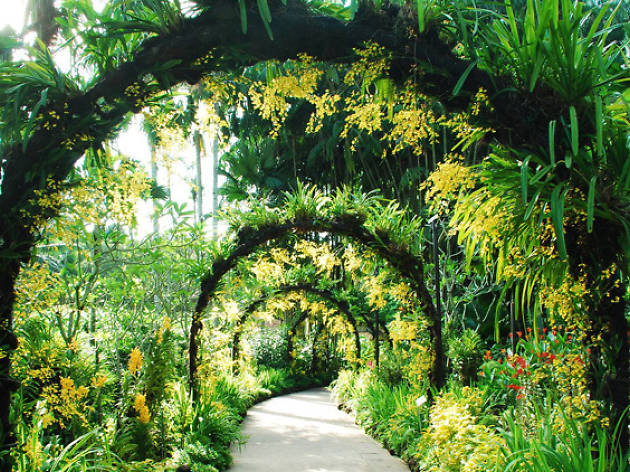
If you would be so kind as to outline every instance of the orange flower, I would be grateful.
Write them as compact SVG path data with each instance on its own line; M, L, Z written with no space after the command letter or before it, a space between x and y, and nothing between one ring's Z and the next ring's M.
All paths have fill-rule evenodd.
M128 368L131 374L134 375L139 371L142 365L143 358L142 354L138 348L133 348L130 354L130 358L128 364Z

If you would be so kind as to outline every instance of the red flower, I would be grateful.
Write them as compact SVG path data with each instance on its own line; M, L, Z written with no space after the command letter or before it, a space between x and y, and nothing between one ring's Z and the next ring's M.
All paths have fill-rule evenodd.
M552 335L555 336L556 336L557 331L556 331L555 327L553 330L552 328Z
M532 332L532 328L530 327L528 327L527 330L528 333L531 333Z
M487 350L484 356L484 360L492 360L491 350Z
M545 327L543 327L543 333L546 334L547 330L547 328Z
M517 365L521 367L521 368L525 368L526 366L526 362L522 357L517 355L512 359L514 359L514 363L515 367Z
M513 338L513 334L511 331L509 334L509 338L512 339Z
M518 391L524 389L524 387L519 385L514 384L511 384L507 385L507 388L512 389L516 391Z
M521 332L523 331L517 331L517 335L520 339L521 338L523 333Z
M516 399L523 399L524 397L524 395L522 394L517 394Z

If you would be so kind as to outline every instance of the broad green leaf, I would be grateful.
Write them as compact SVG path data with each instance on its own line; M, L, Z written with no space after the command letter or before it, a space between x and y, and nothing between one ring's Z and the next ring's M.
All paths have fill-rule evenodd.
M418 19L418 23L419 33L423 33L425 28L425 0L416 0Z

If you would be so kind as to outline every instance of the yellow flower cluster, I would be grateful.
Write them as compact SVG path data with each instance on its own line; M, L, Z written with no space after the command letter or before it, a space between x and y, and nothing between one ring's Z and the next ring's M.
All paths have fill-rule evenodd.
M385 307L386 303L386 293L383 285L383 281L379 277L367 276L365 279L364 285L367 291L367 296L368 302L373 308L377 309L381 309Z
M210 49L205 55L194 60L192 63L193 66L202 67L211 64L214 58L214 49Z
M559 286L546 284L540 287L540 297L542 305L548 309L551 315L552 322L556 321L558 316L563 321L565 325L578 332L585 333L589 327L589 321L587 315L587 297L589 293L584 276L577 280L567 273Z
M301 55L299 61L295 62L295 69L291 75L279 75L268 81L266 86L259 82L254 83L248 91L253 107L260 112L262 117L271 121L273 125L272 136L277 137L280 128L287 117L289 106L286 98L308 99L314 94L319 79L323 72L314 65L312 59L305 55Z
M105 375L100 374L91 378L91 383L93 387L98 389L103 387L106 383L108 379L109 378Z
M364 131L370 133L374 133L382 129L382 123L385 116L382 110L382 106L380 103L367 101L362 103L355 102L352 98L348 98L346 102L349 113L346 119L344 128L340 136L346 139L354 128L360 131ZM354 137L351 143L351 149L355 151L358 138Z
M148 408L146 404L146 398L144 394L136 394L134 401L134 409L138 415L138 419L141 423L146 424L150 421L150 414Z
M29 265L22 269L16 283L16 302L14 312L15 322L19 322L33 313L42 313L52 309L57 303L62 294L62 285L58 274L51 272L49 266L36 261L32 260Z
M171 321L170 317L166 316L165 316L163 320L162 324L158 331L157 338L157 342L158 344L162 342L164 333L170 331L171 327Z
M294 246L296 251L306 258L310 258L317 269L317 273L323 273L330 277L335 266L339 265L340 261L336 255L332 252L327 244L319 244L309 241L300 240Z
M73 379L66 377L61 377L59 383L48 385L43 388L41 396L47 406L42 412L43 427L45 428L56 421L61 428L65 428L65 421L69 421L75 419L79 421L82 425L87 426L88 422L85 414L92 409L85 404L89 392L89 388L85 386L76 387Z
M377 79L386 75L389 70L391 58L391 53L381 46L374 42L370 41L365 43L364 48L360 49L354 49L355 54L359 57L359 60L354 62L344 77L344 84L351 85L371 84Z
M53 129L53 128L57 127L60 117L59 115L56 111L52 110L46 114L46 118L42 125L44 129L49 130Z
M128 369L131 374L135 375L139 372L142 365L143 360L143 356L138 348L133 348L130 354L130 358L128 362Z
M411 340L416 339L417 335L417 323L412 321L408 321L402 320L398 317L389 323L390 338L396 343L403 340Z
M470 168L462 164L462 156L455 154L449 154L444 162L440 163L435 171L432 172L424 183L420 187L421 190L426 190L425 199L440 211L444 211L443 200L447 201L457 197L460 191L473 189L477 183L477 178Z
M130 162L124 162L111 176L104 179L105 191L107 198L106 203L109 217L113 218L117 221L130 226L134 224L136 204L140 199L150 188L150 181L144 172L136 167Z
M135 106L139 108L143 105L143 94L142 87L140 83L136 82L126 87L123 94L132 99L135 99Z
M341 335L343 336L352 333L352 328L349 322L344 317L340 316L330 316L327 321L327 327L329 334L334 335ZM349 338L348 340L352 342ZM350 347L352 350L352 345Z
M319 132L323 125L323 121L325 117L333 115L337 110L337 105L341 98L339 94L331 94L328 90L320 96L316 95L311 95L308 99L315 107L315 111L310 117L305 130L306 134L311 134Z
M479 141L484 135L495 132L490 128L472 125L471 113L467 112L462 112L447 116L442 116L438 118L437 123L449 129L459 141L451 148L454 150L460 148L464 150Z
M488 96L486 88L481 87L475 95L471 103L470 108L470 112L472 116L478 116L485 109L491 112L493 109Z
M393 154L402 151L410 147L417 155L422 154L423 150L422 143L426 140L430 143L434 143L438 141L439 135L432 125L438 121L433 111L426 107L404 109L394 113L391 120L393 126L387 138L394 143Z
M284 267L272 261L266 257L261 257L253 263L251 267L251 271L255 276L257 280L261 282L270 283L283 280L284 271Z
M403 372L404 376L411 386L419 389L423 389L432 365L433 359L433 352L429 347L412 340L408 351L403 351Z
M24 444L24 452L30 463L33 468L32 470L40 470L43 461L42 446L41 442L39 440L39 436L36 431L34 427L29 430L29 434L25 443Z
M399 282L389 287L389 294L398 300L404 305L408 306L412 304L413 298L414 298L410 287L407 283L403 282Z
M350 245L344 252L343 256L345 265L345 269L352 273L353 280L355 277L355 272L363 266L363 260L357 254L355 250L354 246Z
M88 396L89 390L87 387L83 386L75 387L74 380L70 378L62 377L60 378L61 392L61 396L62 400L68 402L81 400Z
M573 420L591 425L597 425L606 429L609 425L609 418L603 415L599 403L590 399L587 376L587 366L584 359L579 354L572 354L553 361L553 371L554 381L560 395L559 406L561 413L555 414L553 426L556 431L565 432L567 427L567 422Z

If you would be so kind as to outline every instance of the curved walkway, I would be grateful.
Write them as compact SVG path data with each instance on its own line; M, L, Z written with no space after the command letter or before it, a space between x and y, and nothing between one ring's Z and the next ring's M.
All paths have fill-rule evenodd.
M409 472L408 467L399 459L392 456L375 441L354 424L352 417L338 410L330 397L330 393L323 389L313 389L267 400L250 409L242 427L242 432L247 443L234 453L234 464L229 472Z

